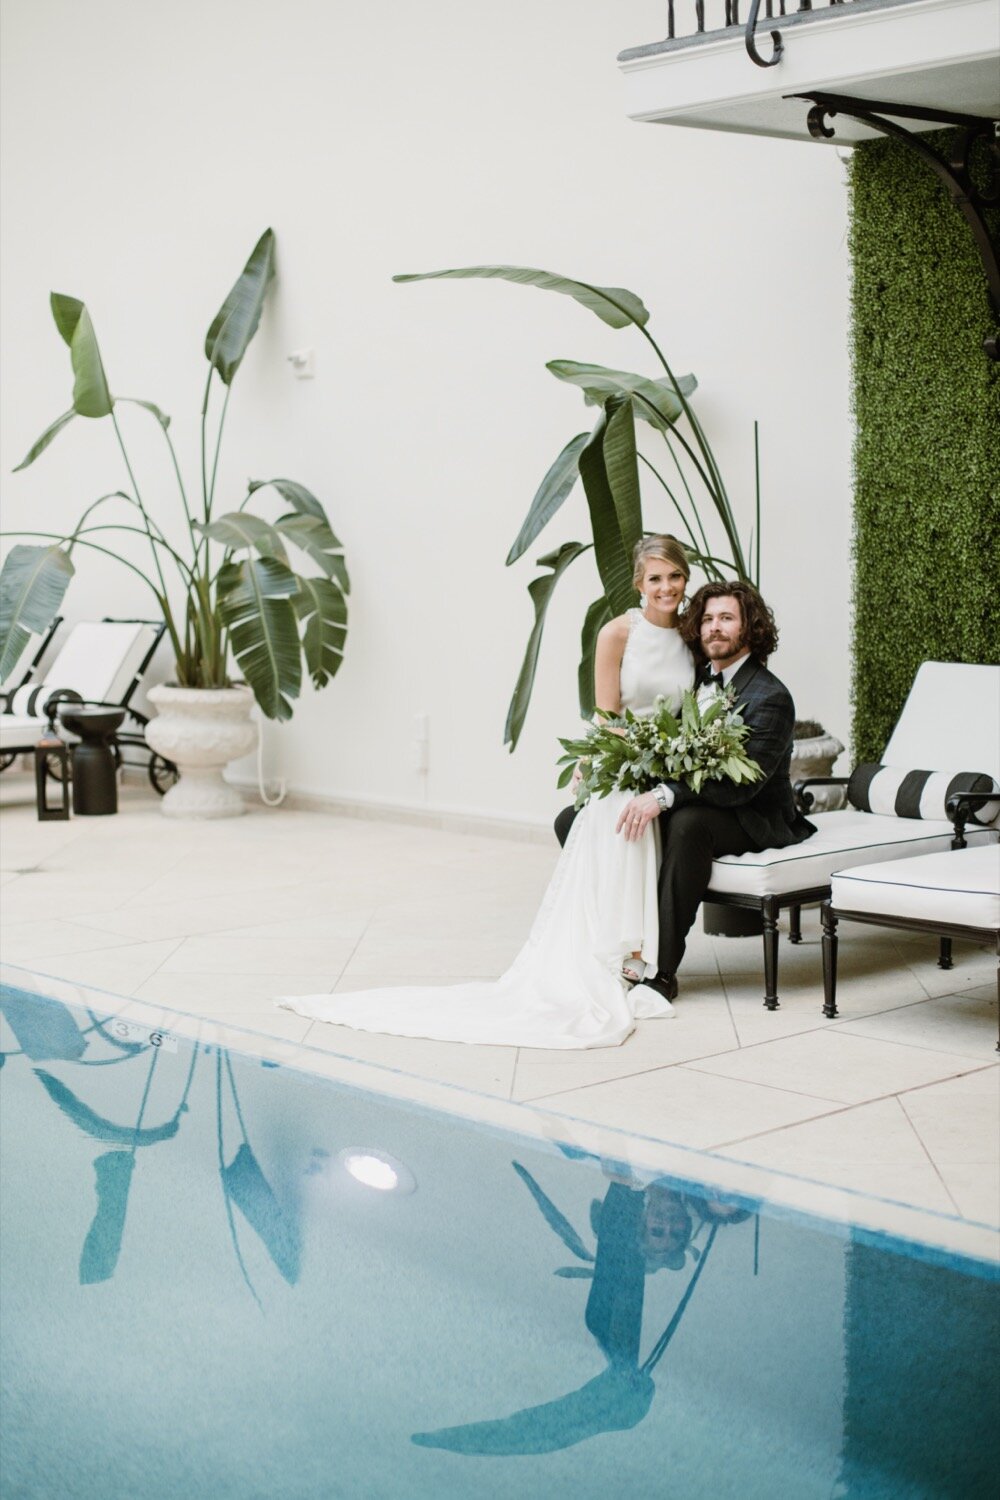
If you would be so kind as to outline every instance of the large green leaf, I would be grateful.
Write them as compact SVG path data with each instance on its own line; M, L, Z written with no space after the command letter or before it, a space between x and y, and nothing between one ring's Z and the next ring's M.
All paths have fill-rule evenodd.
M230 384L258 327L268 286L274 275L274 232L269 228L261 236L243 270L212 322L205 339L205 355L225 384Z
M511 753L515 749L522 730L532 691L546 613L555 585L566 570L591 545L575 542L565 542L558 550L539 559L539 564L553 571L549 574L535 578L527 587L535 609L535 619L508 711L504 734L504 743L509 744Z
M13 472L17 472L26 468L41 454L68 423L74 419L77 414L75 408L64 413L53 422L36 441L20 464L16 466Z
M527 515L506 559L507 566L520 558L556 513L574 486L579 473L579 456L589 439L589 434L583 433L572 438L558 456L547 472L532 501Z
M266 481L250 480L248 486L248 494L252 494L261 489L269 486L274 488L282 497L298 514L315 516L329 524L325 510L321 503L306 487L296 482L282 478L275 478Z
M302 644L307 667L315 687L322 688L338 671L343 659L346 635L347 607L345 598L337 586L328 579L299 577L299 591L292 601L300 620L306 622Z
M614 614L620 614L636 603L636 591L632 581L633 569L632 552L643 533L632 405L630 400L612 397L606 403L603 421L599 422L580 459L580 470L590 510L597 564L608 602Z
M654 380L629 372L610 369L598 365L555 359L547 364L547 369L559 379L577 386L583 390L587 404L602 406L610 395L633 397L635 415L661 431L667 431L683 413L683 406L670 379L665 377ZM691 395L697 387L696 376L690 374L679 377L677 384L684 397Z
M232 550L247 548L254 549L264 556L272 557L287 563L287 555L281 539L275 527L254 515L243 512L227 512L208 524L196 522L195 527L211 540L220 542Z
M115 399L119 402L125 402L139 406L152 414L165 432L166 432L170 425L172 419L153 403L139 398L119 397Z
M104 417L112 412L114 402L109 390L92 322L84 303L76 298L53 292L50 296L50 305L58 331L69 347L74 377L73 408L78 415L94 418Z
M498 279L570 296L612 327L620 328L632 325L645 326L650 314L638 296L624 288L598 286L535 268L506 265L484 265L422 273L397 274L393 278L394 282L407 282L431 279Z
M300 583L286 565L271 557L255 557L225 564L219 571L217 589L218 610L229 633L234 655L265 716L286 721L292 714L291 701L298 696L301 685L301 651L292 599Z
M349 580L343 554L343 547L327 523L314 515L291 514L280 518L275 524L275 530L292 543L306 553L328 578L336 578L344 593L349 593Z
M578 687L581 716L586 719L592 718L595 710L595 656L597 636L601 628L614 616L606 598L603 594L588 607L581 634L581 656L578 672Z
M0 682L4 681L17 665L32 633L42 634L49 628L58 611L75 568L68 554L56 546L33 546L18 544L9 553L0 572Z

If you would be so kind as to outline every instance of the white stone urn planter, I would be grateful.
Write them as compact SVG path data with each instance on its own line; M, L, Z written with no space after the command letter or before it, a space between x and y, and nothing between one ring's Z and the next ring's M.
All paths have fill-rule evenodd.
M158 712L145 729L146 740L152 749L176 763L181 777L162 799L162 813L169 817L205 819L235 816L246 811L240 793L222 779L223 768L231 761L249 753L257 743L258 727L248 718L255 701L252 691L244 685L218 689L183 688L162 684L151 689L147 696Z
M794 741L790 770L790 778L793 788L796 782L814 777L830 777L834 763L845 748L842 743L824 730L822 734ZM842 787L817 787L809 789L814 799L811 810L817 812L838 810L846 806L846 789Z

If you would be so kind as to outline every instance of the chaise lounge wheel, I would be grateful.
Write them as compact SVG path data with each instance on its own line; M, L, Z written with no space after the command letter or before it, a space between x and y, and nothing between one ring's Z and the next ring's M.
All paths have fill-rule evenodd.
M148 775L150 783L159 796L164 796L179 779L179 774L176 764L163 756L154 752L150 757L148 768Z

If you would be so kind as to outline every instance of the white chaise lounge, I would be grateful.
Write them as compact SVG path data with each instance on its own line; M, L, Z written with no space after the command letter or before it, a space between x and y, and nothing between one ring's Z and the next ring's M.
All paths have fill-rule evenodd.
M61 702L124 708L139 733L118 733L114 742L120 760L123 746L139 746L155 789L165 791L175 777L175 769L160 757L150 757L140 734L147 721L130 704L164 632L163 623L108 619L98 622L82 622L74 625L39 681L31 679L4 696L4 706L0 716L0 771L12 763L19 754L32 752L51 722L57 721ZM62 726L59 736L69 743L77 738Z
M890 774L877 781L856 777L856 786L870 781L871 812L851 806L841 811L812 814L808 782L797 786L800 805L818 829L807 841L788 848L715 860L706 901L758 910L762 913L765 981L764 1006L772 1010L778 1007L778 919L781 909L790 908L791 942L800 941L799 912L802 905L827 900L835 871L945 852L966 842L971 846L995 842L1000 836L1000 803L992 805L986 826L976 821L967 802L946 813L942 791L960 773L982 773L1000 783L1000 666L924 661L919 670L880 764L897 772L929 771L937 774L916 810L919 816L899 816L893 808L908 804L892 792L903 778ZM945 967L950 963L945 936L941 953ZM832 783L848 785L851 778L827 778Z
M832 1019L838 1014L836 1003L837 925L843 919L942 936L950 940L956 937L992 943L1000 960L1000 844L981 845L884 863L858 866L832 875L831 898L822 904L823 936L824 1015ZM1000 1002L1000 970L998 966L998 998Z

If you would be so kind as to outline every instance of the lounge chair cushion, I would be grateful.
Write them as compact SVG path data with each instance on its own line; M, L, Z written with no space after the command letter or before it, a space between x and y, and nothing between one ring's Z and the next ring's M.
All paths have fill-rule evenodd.
M0 753L6 754L31 751L46 732L48 721L44 716L40 717L5 713L0 715ZM57 734L67 744L76 743L78 737L71 734L63 727L57 727Z
M1000 845L991 844L856 867L833 874L831 902L835 911L840 910L986 929L1000 929Z
M949 850L954 831L950 822L905 819L849 810L810 815L818 831L808 839L791 847L720 858L713 863L708 900L715 894L734 894L760 897L828 886L833 872L862 861L869 863L904 859L912 855L925 855ZM995 829L967 829L968 844L996 842Z
M851 773L847 793L851 806L860 811L907 818L940 820L947 817L946 804L949 797L958 792L996 793L1000 799L1000 786L989 773L945 770L909 770L886 764L862 763ZM1000 800L993 800L972 814L972 820L986 826L994 822L1000 810Z
M119 704L135 676L155 636L155 628L144 622L105 621L79 623L73 626L62 648L45 671L45 684L52 689L73 688L85 701Z

